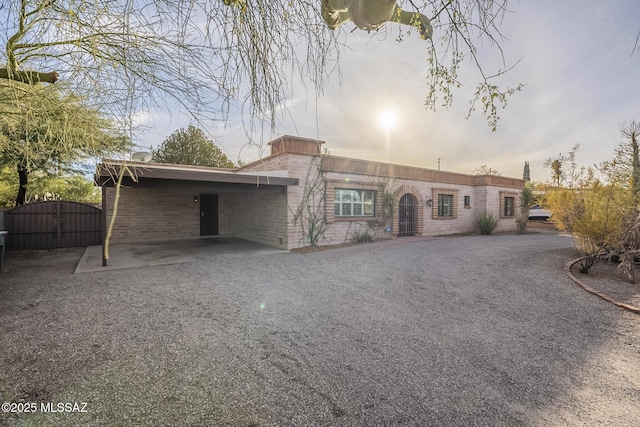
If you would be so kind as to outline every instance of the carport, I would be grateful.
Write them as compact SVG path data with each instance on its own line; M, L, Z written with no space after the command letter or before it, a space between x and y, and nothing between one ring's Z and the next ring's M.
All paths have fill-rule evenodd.
M234 170L193 166L111 160L103 160L97 167L95 183L102 188L102 222L103 262L106 266L104 247L107 230L116 212L109 245L233 237L256 242L282 249L287 249L287 186L298 185L298 178L289 178L286 171L270 171L246 173ZM119 179L122 183L118 192L116 184Z

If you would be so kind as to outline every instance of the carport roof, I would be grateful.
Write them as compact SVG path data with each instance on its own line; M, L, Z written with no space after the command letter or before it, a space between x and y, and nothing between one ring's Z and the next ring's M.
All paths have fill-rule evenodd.
M126 176L136 180L140 178L151 179L229 183L275 186L299 185L299 178L289 178L286 171L263 171L255 173L238 172L234 169L211 168L209 167L141 162L105 159L97 165L95 178L96 186L114 186L123 166L127 167Z

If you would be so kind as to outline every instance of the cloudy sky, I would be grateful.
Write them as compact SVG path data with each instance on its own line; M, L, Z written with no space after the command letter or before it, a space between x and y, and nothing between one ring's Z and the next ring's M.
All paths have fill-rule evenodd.
M568 151L578 142L580 146L577 159L581 164L590 165L607 159L618 141L620 125L640 118L640 47L632 56L640 28L640 3L636 0L534 0L509 3L510 12L505 17L500 31L509 39L502 44L507 61L513 63L521 59L517 67L498 83L502 85L526 84L524 89L510 98L506 109L500 111L500 122L496 132L492 132L481 113L477 113L465 121L469 100L474 89L471 63L463 63L462 78L470 83L455 93L454 105L448 109L426 110L424 104L427 93L426 79L428 68L425 44L415 33L398 43L395 39L399 31L391 23L375 35L358 30L350 32L354 24L348 23L341 28L348 47L341 54L341 79L334 73L327 82L323 96L317 99L298 84L292 84L288 105L288 114L279 124L277 130L264 136L263 143L285 134L321 139L332 154L436 169L440 157L442 170L470 173L484 164L507 176L522 177L524 161L530 161L533 181L546 181L551 173L542 167L545 159ZM255 160L259 154L255 148L244 148L247 139L240 117L231 115L227 125L208 130L232 159ZM189 124L184 117L174 116L169 120L155 121L154 128L140 144L158 146L172 131ZM396 125L387 130L379 125L379 116L391 111L397 118ZM481 50L488 61L496 60L495 50Z

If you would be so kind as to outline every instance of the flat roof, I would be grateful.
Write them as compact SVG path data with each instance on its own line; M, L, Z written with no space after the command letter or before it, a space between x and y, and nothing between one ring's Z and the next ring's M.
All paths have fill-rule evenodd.
M157 163L148 163L122 160L104 159L96 167L95 183L99 186L114 186L122 168L127 167L126 176L135 180L140 178L145 179L177 180L186 181L228 183L277 186L299 185L299 179L286 177L287 171L261 171L253 173L239 172L234 169L215 168L198 166L181 165Z

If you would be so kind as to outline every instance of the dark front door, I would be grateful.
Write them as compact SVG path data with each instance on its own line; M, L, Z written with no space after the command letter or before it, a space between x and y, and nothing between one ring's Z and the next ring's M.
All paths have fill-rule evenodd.
M417 200L415 196L407 193L400 198L399 205L399 229L398 236L408 236L412 235L416 232L417 222Z
M218 235L218 195L202 194L200 196L200 235L205 236Z

